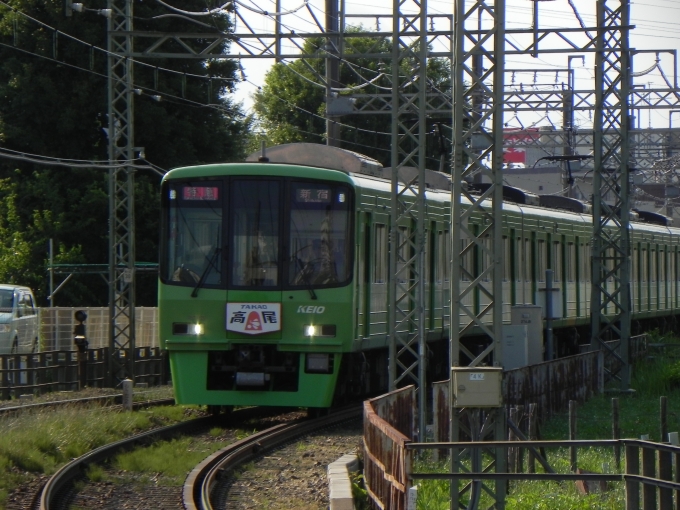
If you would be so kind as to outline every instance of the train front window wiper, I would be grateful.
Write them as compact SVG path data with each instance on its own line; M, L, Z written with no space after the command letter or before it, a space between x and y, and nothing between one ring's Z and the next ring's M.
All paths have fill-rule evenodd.
M198 281L192 291L191 297L198 297L198 291L203 285L207 277L210 272L211 268L215 268L215 269L219 274L219 270L217 266L217 258L220 252L219 243L215 247L213 253L209 259L207 264L204 269Z

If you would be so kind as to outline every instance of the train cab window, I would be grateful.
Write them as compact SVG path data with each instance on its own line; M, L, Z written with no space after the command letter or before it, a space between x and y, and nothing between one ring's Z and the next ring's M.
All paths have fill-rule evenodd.
M351 231L353 202L351 192L347 186L328 182L291 182L288 201L290 212L290 223L288 278L288 286L301 287L337 285L348 281L351 275L352 253Z
M220 284L222 277L221 255L223 188L221 182L213 181L187 182L171 182L165 190L163 199L164 219L161 265L161 278L170 283L195 287L201 280L203 285L208 286Z
M280 256L279 251L280 213L280 198L281 182L273 180L251 179L235 179L231 185L230 233L232 253L230 282L235 286L254 287L271 287L279 285Z
M373 282L376 283L386 283L387 279L388 265L388 261L387 257L388 251L386 226L383 224L375 224L375 238Z

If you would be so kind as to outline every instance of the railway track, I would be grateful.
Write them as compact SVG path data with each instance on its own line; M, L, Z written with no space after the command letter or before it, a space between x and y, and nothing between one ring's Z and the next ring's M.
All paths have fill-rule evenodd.
M27 412L27 411L59 407L70 405L86 405L96 403L113 407L122 407L122 393L115 395L111 395L61 400L47 402L0 407L0 416L15 413ZM143 407L149 407L175 404L174 398L167 398L165 399L157 399L133 402L132 407L136 409Z
M278 425L245 438L215 453L207 458L194 469L188 476L183 488L183 503L186 510L211 510L218 507L213 505L213 494L218 492L217 487L226 479L226 475L241 465L252 460L266 452L306 434L357 418L361 416L361 406L353 406L319 418Z
M360 407L349 410L345 410L314 420L305 420L297 419L292 422L282 423L235 442L229 446L210 456L198 465L188 476L182 491L183 503L172 501L173 507L198 508L204 509L211 508L210 495L222 481L222 475L272 448L312 432L349 419L360 417ZM75 486L85 480L84 474L88 467L94 464L101 464L122 451L150 444L180 435L193 435L207 430L216 423L214 417L205 417L157 429L98 448L64 466L50 478L39 493L35 496L31 509L36 510L57 510L69 507L76 492ZM231 421L244 423L253 418L261 418L264 414L262 408L250 408L233 412ZM147 494L149 498L164 498L161 490L157 495L151 491ZM100 499L98 506L104 507ZM153 505L161 504L153 500Z

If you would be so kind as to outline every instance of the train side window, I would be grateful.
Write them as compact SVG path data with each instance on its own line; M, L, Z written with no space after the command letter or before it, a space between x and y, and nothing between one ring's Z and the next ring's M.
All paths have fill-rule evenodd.
M388 265L387 257L388 251L386 226L383 224L375 224L374 271L373 273L374 277L373 279L374 283L386 283L387 279Z
M538 270L537 281L541 282L545 281L546 259L546 244L544 240L540 239L537 242L537 266Z
M532 280L533 276L532 251L531 246L531 238L524 238L524 247L522 255L524 262L524 280L529 283Z
M493 252L491 244L491 240L490 236L486 235L482 240L482 245L484 249L479 251L481 251L480 263L481 265L480 271L485 272L484 281L490 281L493 274L492 271L493 258L492 254Z
M558 282L562 280L562 244L558 241L554 241L552 247L552 260L553 278L554 282Z
M522 271L523 269L522 260L523 262L522 251L522 237L516 237L515 240L514 252L515 260L514 267L516 272L515 279L517 282L521 282L523 277Z
M460 256L461 264L461 281L470 281L470 275L472 275L472 265L474 250L469 239L461 239L461 258Z
M653 282L657 281L658 261L657 256L658 258L658 253L656 249L650 248L649 258L650 260L650 271L649 282Z
M411 245L409 241L412 230L404 226L398 226L397 243L398 246L397 251L397 281L404 283L411 279L412 276L408 273L405 267L411 258Z
M566 256L565 266L567 274L566 275L566 279L569 283L575 281L575 244L572 242L568 242L567 245L565 254Z
M632 251L631 262L631 273L632 273L631 277L633 282L638 282L639 276L639 269L638 265L639 261L639 253L637 247L634 247Z
M648 259L648 252L646 248L642 248L641 253L641 276L640 280L641 282L645 282L647 281Z
M448 231L438 231L437 250L436 277L437 284L449 280L449 275L451 262L450 255L450 237Z
M503 276L502 274L503 281L509 281L512 277L511 265L513 260L511 248L510 239L508 236L503 236Z
M673 250L669 252L669 271L668 280L673 283L676 279L676 275L677 251Z

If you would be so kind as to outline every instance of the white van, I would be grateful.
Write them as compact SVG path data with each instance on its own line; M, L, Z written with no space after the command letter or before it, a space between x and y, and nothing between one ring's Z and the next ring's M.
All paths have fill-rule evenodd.
M37 352L39 347L39 318L33 294L30 288L16 285L0 284L0 354Z

